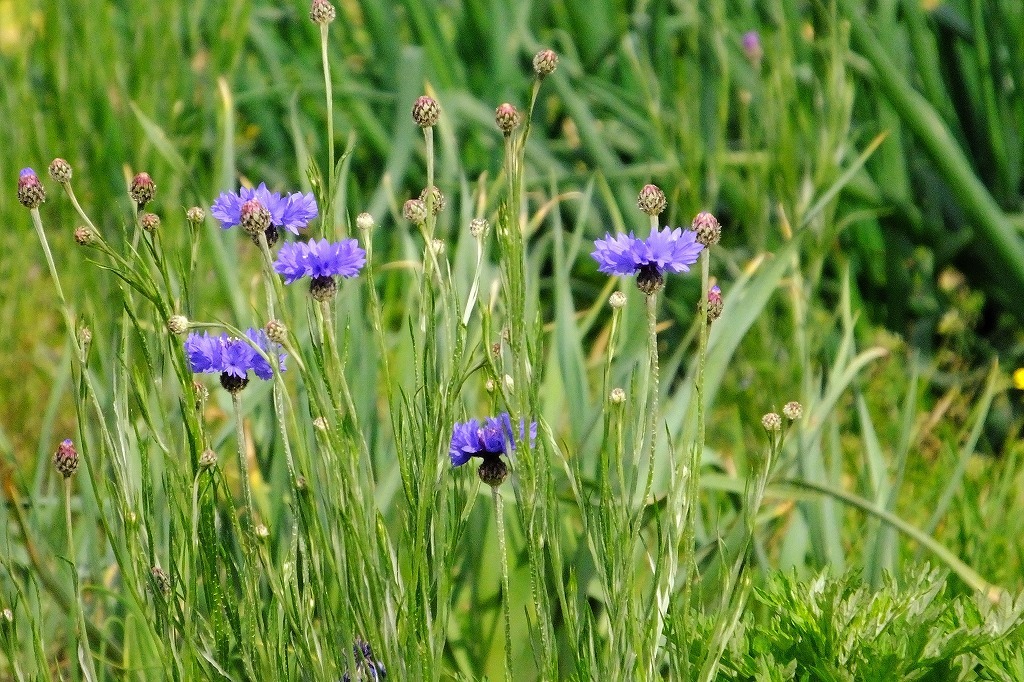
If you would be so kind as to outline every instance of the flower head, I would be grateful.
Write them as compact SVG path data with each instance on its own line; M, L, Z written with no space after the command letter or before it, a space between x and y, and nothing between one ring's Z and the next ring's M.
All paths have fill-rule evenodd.
M433 126L438 122L440 114L440 108L436 100L426 95L423 95L416 99L412 108L412 118L417 125L422 128L428 128Z
M53 463L58 472L62 474L65 479L70 478L77 469L79 460L79 456L73 442L69 439L65 439L59 445L53 457Z
M284 196L280 193L271 193L262 182L256 189L241 187L238 193L230 192L222 193L211 207L211 214L220 222L222 229L228 229L241 223L243 204L254 199L270 213L270 224L274 227L283 227L295 234L299 234L298 230L306 227L310 221L318 216L318 208L313 193L304 194L300 192L290 193Z
M664 272L680 273L689 271L689 266L695 263L704 246L696 242L695 231L666 227L652 232L646 240L636 237L632 232L628 235L617 234L613 237L607 233L605 239L596 240L592 257L599 263L599 272L622 276L637 275L639 288L650 295L662 287Z
M216 336L193 333L189 335L184 344L192 371L196 373L213 373L221 375L222 383L230 390L229 385L240 391L248 383L248 371L252 370L260 379L269 380L273 377L273 370L268 361L254 349L254 345L268 355L273 355L274 350L264 331L251 329L245 333L248 341L223 334ZM285 371L285 354L281 353L278 357L280 371Z
M453 466L458 467L468 462L471 457L495 458L515 448L515 439L510 416L506 411L495 417L488 417L482 423L476 419L454 424L449 454ZM536 437L537 431L537 422L530 422L530 440L532 445ZM519 438L525 437L525 420L520 420Z
M717 285L713 285L708 292L708 307L707 312L709 322L716 320L721 316L724 306L720 287Z
M319 241L313 240L306 243L300 242L290 242L283 245L279 251L274 267L276 272L285 276L285 282L289 284L304 277L310 277L314 280L338 276L355 277L366 262L366 254L355 239L347 239L333 243L323 239Z
M49 165L48 170L50 177L56 182L63 184L70 182L73 174L72 166L63 158L55 158Z
M20 203L27 208L31 209L36 208L45 201L46 195L45 190L34 170L31 168L25 168L20 171L17 189L17 196Z
M148 203L153 200L156 190L156 186L149 174L145 172L140 172L134 176L129 187L129 195L136 203L139 211Z
M759 33L754 29L743 34L741 41L743 51L748 60L755 65L759 65L763 56L763 48L761 42Z
M533 67L535 72L538 77L543 78L554 72L557 67L558 61L558 55L552 49L545 49L536 53L533 59Z

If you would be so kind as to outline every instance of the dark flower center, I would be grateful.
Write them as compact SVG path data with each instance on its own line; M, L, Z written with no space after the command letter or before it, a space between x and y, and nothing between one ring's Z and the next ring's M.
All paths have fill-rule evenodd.
M336 295L337 289L337 284L333 276L323 276L321 277L312 277L310 284L310 293L313 298L318 301L328 301Z
M233 395L236 394L246 387L249 381L248 374L242 377L238 377L223 371L220 375L220 382L223 388Z
M655 264L649 263L639 267L636 278L637 285L640 291L649 296L658 292L664 285L664 277L662 273Z

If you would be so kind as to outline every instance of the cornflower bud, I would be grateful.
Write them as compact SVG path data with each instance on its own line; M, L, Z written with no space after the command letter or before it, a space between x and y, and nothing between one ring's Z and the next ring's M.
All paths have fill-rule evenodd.
M783 408L783 415L791 421L795 421L801 418L803 411L801 403L794 401L789 401Z
M152 233L158 229L160 225L160 217L153 213L147 212L140 217L140 226L146 231Z
M430 205L431 214L436 216L445 208L446 202L445 196L437 186L423 189L419 198L425 205Z
M480 480L492 487L496 488L502 484L508 477L508 469L506 464L498 457L485 457L478 469L478 476Z
M205 212L203 208L198 206L195 206L188 209L186 213L186 220L193 225L200 225L205 219Z
M356 221L357 228L361 231L366 232L372 230L375 225L374 217L370 213L362 212L357 216Z
M417 125L422 128L428 128L433 126L438 122L440 114L440 107L436 100L429 96L423 95L416 99L412 108L412 118Z
M325 25L334 21L336 17L336 10L329 0L313 0L309 14L311 21L317 24Z
M240 224L244 231L252 238L254 242L259 243L259 235L266 232L271 223L271 215L269 211L259 200L254 198L243 203L240 210Z
M202 470L208 470L215 466L217 462L217 453L211 449L206 449L201 454L199 461L199 465Z
M622 309L626 304L627 298L623 291L614 291L609 298L609 305L614 309Z
M272 319L267 322L265 326L265 331L269 340L275 343L282 344L287 340L287 328L284 323L276 319Z
M30 168L25 168L20 171L19 176L17 192L18 201L25 207L30 209L37 208L41 203L45 202L46 196L45 190L34 170Z
M659 187L653 184L647 184L641 190L638 196L637 203L639 209L644 213L652 217L659 215L665 210L667 203L665 194Z
M545 49L537 52L533 59L533 68L538 77L543 78L551 74L556 70L558 62L558 56L552 49Z
M79 456L71 440L66 438L59 445L53 457L53 463L58 472L62 474L65 479L70 478L75 472L78 466Z
M90 227L84 225L76 228L74 232L74 238L77 244L84 246L89 246L95 243L96 240L96 236L94 232Z
M188 331L189 321L184 315L173 315L168 319L167 324L168 330L175 335L182 335Z
M495 115L496 124L500 131L507 137L521 124L521 116L517 109L510 103L503 103L496 108Z
M612 389L609 395L609 400L614 404L621 404L625 402L626 396L625 392L621 387L617 387Z
M139 211L155 197L156 186L149 174L145 172L140 172L134 176L129 188L129 194L136 204Z
M745 33L742 37L741 41L743 52L752 65L759 66L763 56L763 49L759 35L757 31L752 30Z
M70 182L72 175L72 169L69 163L64 158L55 158L49 165L48 170L50 177L56 182L63 184Z
M481 238L486 234L489 228L489 222L484 218L474 218L471 222L469 228L470 234L475 238Z
M419 199L411 199L406 201L403 207L403 217L410 222L417 225L423 224L427 217L427 208L423 201Z
M719 223L715 216L708 212L699 212L693 220L692 227L696 234L696 241L702 244L706 247L710 247L719 243L721 234L721 228Z
M708 295L708 318L709 322L713 322L719 318L723 310L724 306L720 288L716 284L710 288Z
M781 430L782 422L781 418L777 413L771 412L763 415L761 422L766 431L770 433L778 432Z

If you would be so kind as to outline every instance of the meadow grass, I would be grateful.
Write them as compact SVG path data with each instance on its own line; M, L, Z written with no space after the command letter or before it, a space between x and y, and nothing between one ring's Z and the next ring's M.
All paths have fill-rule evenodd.
M1021 553L1013 532L1024 498L1005 368L966 351L973 304L968 285L935 270L954 259L972 283L1015 316L1024 269L1013 213L1020 210L1020 92L1020 9L1009 3L952 2L929 14L915 2L883 2L865 19L857 2L820 3L805 14L793 2L609 3L339 2L339 21L318 28L304 3L92 3L69 0L37 6L0 3L3 79L0 176L36 166L49 199L30 213L4 192L0 300L2 485L0 673L14 679L372 679L385 668L392 679L895 679L1021 679ZM322 214L308 230L315 237L359 239L368 265L324 304L272 272L274 252L208 217L212 200L240 183L314 192ZM713 210L723 223L722 242L655 296L598 272L589 254L605 232L647 234L651 220L636 209L638 190L652 180L669 195L661 224L688 226L698 210ZM195 330L235 334L279 320L287 369L234 395L194 373L168 319L178 314ZM538 426L536 437L517 436L509 479L492 490L446 456L454 423L504 412ZM911 347L876 323L898 326L940 316L926 304L941 293L960 325ZM155 178L160 229L146 232L127 187L138 170ZM416 225L403 217L403 202L435 184L447 207ZM74 439L82 464L70 479L55 474L50 457L63 438ZM42 168L55 156L69 159L80 210ZM949 98L953 79L928 55L954 53L972 99ZM408 112L424 92L441 103L438 123L421 131ZM525 124L507 136L494 126L494 106L507 101L518 106ZM803 416L767 433L760 419L796 399ZM557 70L540 80L529 60L545 46L561 55ZM723 316L709 325L702 305L713 282L725 292ZM82 249L71 234L85 222L103 239ZM942 229L965 216L975 232L949 239ZM762 54L744 51L743 32L759 29ZM198 223L184 217L197 204L208 214ZM489 231L470 234L472 219L487 219ZM997 288L983 281L992 267L1003 274Z

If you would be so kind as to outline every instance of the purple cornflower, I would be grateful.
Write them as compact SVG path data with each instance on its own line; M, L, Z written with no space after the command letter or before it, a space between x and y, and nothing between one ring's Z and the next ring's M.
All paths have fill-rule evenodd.
M223 334L212 336L207 333L201 334L191 333L183 344L192 370L196 373L213 373L220 374L221 382L225 389L233 393L240 391L248 382L248 371L252 370L260 379L269 380L273 378L273 369L266 359L257 352L248 341ZM271 356L274 350L264 331L250 328L246 333L246 337L267 354ZM285 372L285 354L281 353L279 357L279 370Z
M211 213L220 223L224 230L243 223L243 205L252 200L256 200L270 214L270 225L266 230L269 244L277 240L278 228L282 227L296 234L319 214L314 194L290 193L283 197L281 193L271 193L263 182L255 189L243 187L237 193L231 192L221 193L211 207Z
M646 240L636 237L632 232L628 235L618 234L613 237L606 233L606 237L595 241L595 249L591 255L599 263L599 271L608 274L623 276L636 275L638 288L650 296L663 286L663 272L681 273L689 271L689 266L695 263L704 246L696 241L696 231L666 227L659 230L653 230Z
M516 447L510 415L506 412L494 417L487 417L483 423L475 419L454 425L450 446L449 455L453 468L467 463L472 457L479 457L483 460L478 470L478 477L493 488L499 486L508 476L508 466L500 459L500 455L508 453ZM530 444L535 441L537 430L537 422L530 422ZM525 420L520 420L519 438L525 437Z
M759 65L763 56L763 49L759 34L756 30L752 30L743 34L741 41L743 51L748 60L755 65Z
M312 296L318 300L327 300L333 296L336 291L336 283L333 277L355 277L366 261L365 252L355 239L347 239L334 243L323 240L304 242L290 242L282 245L274 265L275 271L284 276L287 285L307 276L311 278L310 289Z

